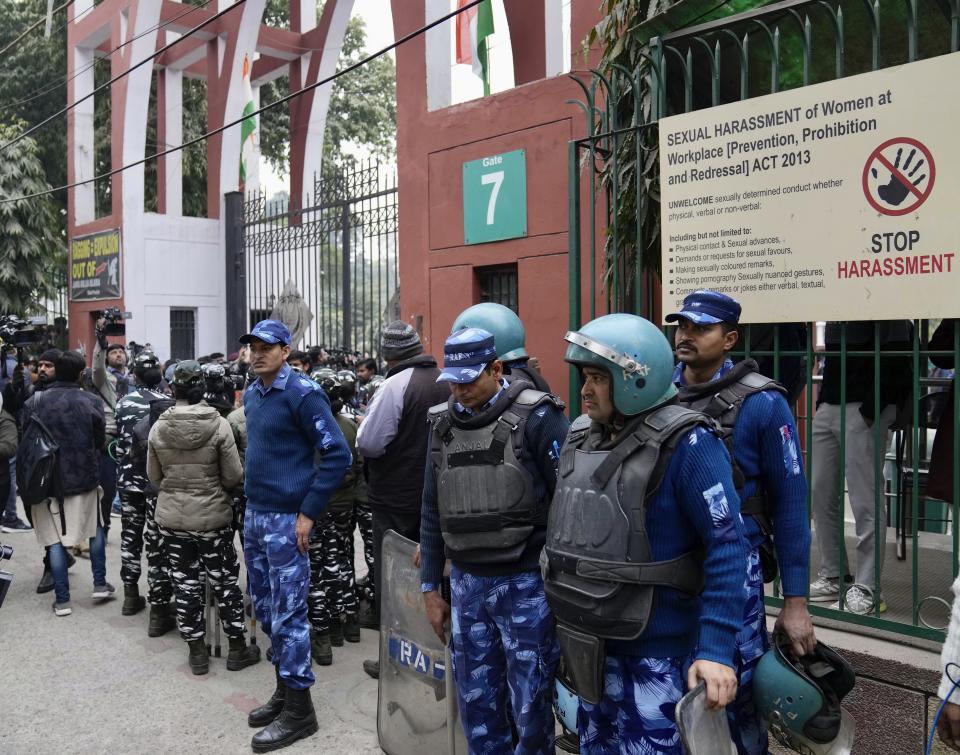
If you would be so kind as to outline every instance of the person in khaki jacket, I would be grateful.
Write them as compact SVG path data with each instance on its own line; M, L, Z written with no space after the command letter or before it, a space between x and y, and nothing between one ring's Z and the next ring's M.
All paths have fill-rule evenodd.
M232 498L229 491L240 485L243 473L233 434L227 421L212 407L202 401L204 383L200 364L193 360L179 362L174 371L172 385L176 404L159 417L149 433L147 471L150 481L158 491L155 519L167 550L180 632L189 647L189 665L194 674L207 674L209 662L204 636L204 600L201 566L216 597L223 629L229 639L228 670L239 670L260 660L259 647L247 645L241 591L238 585L239 564L234 545Z

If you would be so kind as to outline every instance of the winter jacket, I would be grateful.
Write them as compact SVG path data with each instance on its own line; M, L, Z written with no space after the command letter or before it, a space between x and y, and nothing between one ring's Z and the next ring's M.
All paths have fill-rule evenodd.
M241 484L243 473L232 432L226 420L216 410L203 402L193 405L181 400L159 417L149 434L148 443L147 473L151 483L159 490L155 516L157 523L164 528L185 531L212 531L227 528L233 520L232 499L228 492Z
M233 433L241 463L244 465L247 446L246 418L244 408L241 406L230 412L227 419Z
M339 489L331 496L328 510L331 514L352 512L356 496L357 481L362 475L362 459L356 450L357 425L354 418L342 412L339 412L334 416L353 456L353 463L346 475Z
M25 428L34 412L38 414L59 446L58 459L63 496L79 495L96 489L100 483L100 454L105 452L105 424L103 402L96 397L82 390L79 384L55 381L45 390L35 394L26 402L21 413L21 428Z
M10 491L11 480L9 460L16 454L18 443L18 433L15 418L4 409L0 413L0 501L6 501Z

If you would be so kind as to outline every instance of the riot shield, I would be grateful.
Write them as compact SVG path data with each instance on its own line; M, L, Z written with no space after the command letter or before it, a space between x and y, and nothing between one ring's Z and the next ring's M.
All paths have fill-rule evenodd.
M416 544L391 530L385 534L382 549L383 584L376 587L382 591L377 729L381 748L389 755L466 755L467 747L459 720L449 651L435 634L426 617L420 587L420 570L412 565Z
M685 752L689 755L736 755L736 750L731 737L726 712L722 710L709 710L706 706L706 686L702 681L698 686L684 696L676 705L676 720Z

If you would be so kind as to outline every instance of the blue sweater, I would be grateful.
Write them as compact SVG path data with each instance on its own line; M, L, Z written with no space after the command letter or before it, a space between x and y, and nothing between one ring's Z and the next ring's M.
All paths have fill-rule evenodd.
M807 507L807 485L793 417L785 398L778 392L764 391L747 397L738 415L733 435L733 453L745 479L743 494L745 499L755 495L762 483L769 501L775 547L780 573L783 595L788 596L806 596L809 573L809 558L811 539ZM758 547L765 537L754 517L745 517L745 533L752 548Z
M649 623L641 636L634 641L607 641L607 648L611 654L661 658L687 656L695 651L695 658L718 662L733 667L736 636L743 623L747 548L728 454L722 441L707 429L697 427L678 443L659 488L647 505L646 522L653 561L672 559L699 547L705 548L705 588L699 596L691 597L671 588L656 588Z
M349 447L332 414L329 400L320 386L284 365L269 388L265 388L259 378L243 393L248 442L245 460L245 490L248 508L260 511L287 513L302 513L315 521L326 508L331 496L339 488L353 461ZM319 459L314 466L314 451L319 451Z

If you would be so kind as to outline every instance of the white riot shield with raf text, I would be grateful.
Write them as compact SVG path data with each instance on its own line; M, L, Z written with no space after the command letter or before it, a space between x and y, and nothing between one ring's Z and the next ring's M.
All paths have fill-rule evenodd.
M382 591L381 606L380 661L377 724L380 746L389 755L460 755L468 752L459 719L449 651L434 632L426 617L421 591L419 569L412 564L417 544L391 530L385 534L382 549L383 584L378 584L377 589Z

